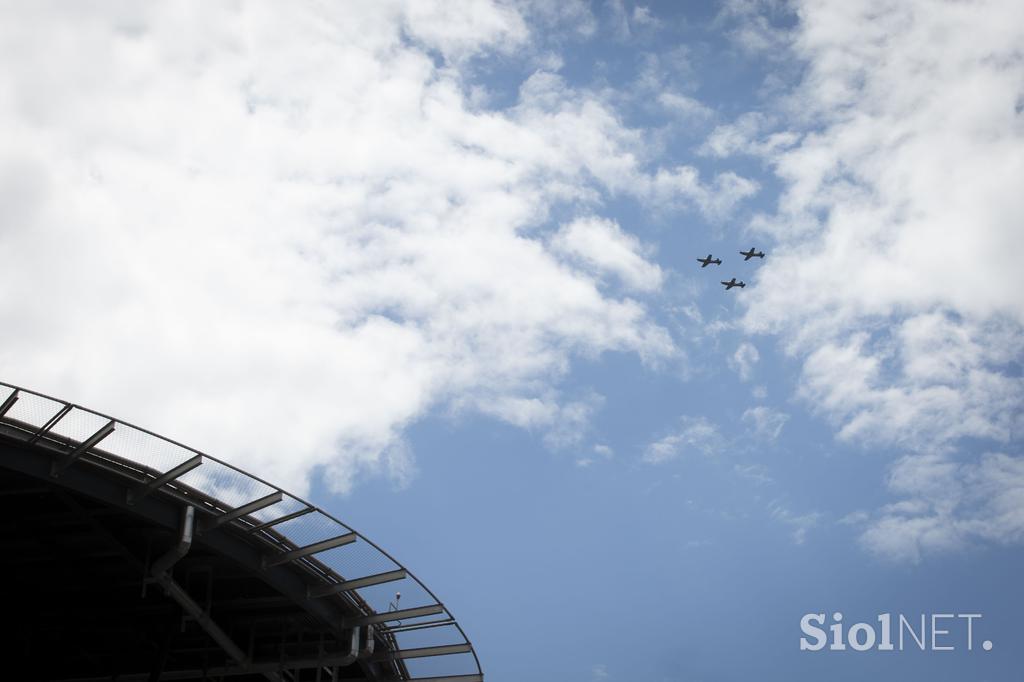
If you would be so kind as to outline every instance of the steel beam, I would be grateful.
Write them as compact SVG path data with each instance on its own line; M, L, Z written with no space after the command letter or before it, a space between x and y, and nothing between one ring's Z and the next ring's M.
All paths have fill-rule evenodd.
M247 660L245 654L193 599L165 573L161 573L153 577L169 597L179 604L184 611L195 620L198 625L211 637L230 658L243 665Z
M378 653L372 659L376 661L389 661L399 659L417 658L468 653L472 653L472 647L467 643L462 644L444 645L407 649L402 649Z
M383 631L390 634L402 632L406 632L425 629L448 626L455 624L455 619L448 617L439 620L423 621L406 625L399 625L382 628Z
M219 526L232 521L241 517L249 515L259 510L273 505L281 501L283 497L282 491L278 491L238 507L230 511L217 516L203 524L200 531L219 527Z
M19 390L14 390L4 401L0 406L0 417L3 417L13 406L17 401L19 397Z
M343 581L337 583L310 587L307 592L309 598L317 598L370 586L405 579L408 572L404 569L399 569L393 571L385 572L356 579Z
M325 540L293 550L281 553L273 557L264 558L263 563L264 567L274 566L289 562L302 557L328 550L329 549L349 544L356 541L358 537L356 533L350 532L337 537Z
M178 478L188 472L204 463L201 455L197 455L168 471L151 481L138 486L128 491L126 500L129 505L133 505L167 483Z
M410 608L367 615L355 618L351 618L343 620L343 627L354 627L364 625L405 619L438 614L444 612L444 607L440 604Z
M38 430L32 435L28 441L29 444L33 444L36 442L58 423L64 416L70 412L73 406L70 404L64 404L62 408L52 417Z
M316 511L316 507L308 507L285 515L280 517L254 526L248 529L247 532L252 533L280 524Z
M56 477L65 469L70 466L89 450L115 431L116 423L112 420L91 436L80 444L70 453L62 459L55 459L51 468L51 476Z

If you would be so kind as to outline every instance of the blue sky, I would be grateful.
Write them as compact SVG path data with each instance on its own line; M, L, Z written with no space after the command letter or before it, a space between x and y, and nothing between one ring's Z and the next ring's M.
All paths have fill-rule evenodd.
M1023 275L1016 260L1024 202L1024 29L1015 3L735 0L712 3L469 1L464 3L118 4L7 6L0 30L3 70L0 248L0 370L5 380L117 415L230 461L312 499L386 548L418 575L460 619L490 680L660 681L833 679L1012 680L1020 669L1019 581L1024 533L1024 462L1021 458ZM980 613L973 652L954 629L957 652L800 652L800 616L838 610L848 625L884 614ZM694 259L711 252L724 263L701 270ZM754 245L768 254L744 263L737 252ZM734 275L749 286L727 292L717 283Z

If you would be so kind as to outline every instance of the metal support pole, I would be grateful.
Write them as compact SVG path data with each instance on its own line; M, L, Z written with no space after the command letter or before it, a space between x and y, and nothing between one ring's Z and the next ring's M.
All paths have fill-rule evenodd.
M188 553L193 541L195 518L195 509L188 504L183 510L179 539L175 546L153 562L150 571L155 580L170 598L179 604L184 611L194 619L197 623L225 652L240 668L247 669L252 664L247 656L193 599L171 577L170 572L174 565ZM268 671L263 674L269 680L280 682L280 677L276 674Z
M133 505L154 491L171 481L176 479L202 464L203 460L202 455L196 455L185 462L162 474L153 480L138 486L127 493L127 504Z
M13 406L19 397L19 390L14 390L4 401L0 406L0 417L3 417Z
M73 451L62 459L54 461L51 467L51 476L56 477L65 469L73 464L84 454L89 450L94 447L105 438L115 431L115 422L112 420L103 427L73 450Z
M200 529L200 533L206 530L210 530L224 524L280 502L283 498L283 494L280 490L276 492L238 507L230 511L220 515L205 523Z
M37 431L32 435L28 441L30 445L34 444L47 433L65 416L70 412L73 407L71 404L64 404L62 408L52 417Z

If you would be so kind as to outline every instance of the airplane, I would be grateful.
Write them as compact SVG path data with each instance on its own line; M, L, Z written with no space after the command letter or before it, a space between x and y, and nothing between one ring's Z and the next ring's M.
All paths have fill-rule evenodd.
M712 254L709 253L707 258L699 258L695 260L702 263L701 268L703 268L710 264L721 265L721 260L716 258L714 259L712 258Z
M727 291L734 287L745 288L745 283L741 281L737 282L735 276L729 281L722 281L721 284L725 285L726 291Z
M763 259L765 255L763 252L759 251L755 252L754 247L752 246L748 252L740 251L739 253L745 256L744 261L748 261L753 257L757 257Z

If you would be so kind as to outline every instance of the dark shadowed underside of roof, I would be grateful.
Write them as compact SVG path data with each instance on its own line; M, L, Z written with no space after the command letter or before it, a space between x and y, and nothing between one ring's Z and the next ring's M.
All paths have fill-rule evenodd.
M109 417L0 382L0 588L6 610L0 647L6 679L39 680L324 680L431 680L435 682L475 682L483 679L476 656L460 627L433 594L389 555L349 527L302 500L221 461Z

